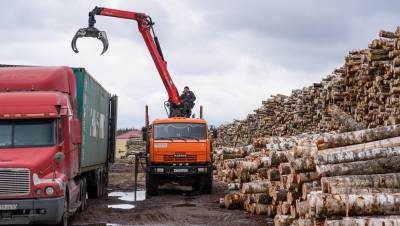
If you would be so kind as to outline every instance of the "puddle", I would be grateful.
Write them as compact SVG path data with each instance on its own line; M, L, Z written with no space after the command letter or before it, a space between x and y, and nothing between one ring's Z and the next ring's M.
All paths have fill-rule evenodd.
M121 209L126 209L124 210L128 209L132 209L135 208L135 205L127 204L116 204L114 205L108 205L108 208Z
M118 197L119 200L133 202L135 201L135 192L121 192L118 191L114 192L110 192L108 195L108 197ZM136 196L136 201L141 201L145 200L146 192L147 191L137 191Z

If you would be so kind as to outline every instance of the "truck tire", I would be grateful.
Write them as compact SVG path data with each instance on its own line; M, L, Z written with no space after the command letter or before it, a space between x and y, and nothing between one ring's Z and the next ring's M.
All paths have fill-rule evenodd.
M105 177L105 172L102 167L101 169L97 169L93 174L94 174L91 178L91 185L88 190L88 194L90 198L100 198L104 197L105 193L105 182L106 184Z
M154 176L149 175L146 179L146 196L149 196L147 197L158 195L158 181L156 177Z
M213 173L206 175L205 176L201 178L200 185L200 192L203 194L211 194L212 189L213 177Z
M84 176L80 181L80 199L81 205L79 209L79 211L84 211L86 208L87 202L86 198L87 192L87 184L86 179Z
M56 225L61 226L67 226L71 225L71 222L69 220L69 210L68 212L69 208L68 197L67 195L63 196L65 197L64 204L64 212L60 222Z

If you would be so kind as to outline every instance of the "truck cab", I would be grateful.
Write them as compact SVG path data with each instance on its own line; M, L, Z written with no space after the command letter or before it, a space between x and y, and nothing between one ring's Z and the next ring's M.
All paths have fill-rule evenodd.
M191 184L203 193L210 193L212 186L212 147L210 139L208 137L208 129L206 120L202 119L187 118L181 117L172 117L174 118L160 119L155 119L146 131L144 135L147 141L147 179L146 183L147 187L147 194L154 195L158 193L158 186L168 182L177 182L181 184Z

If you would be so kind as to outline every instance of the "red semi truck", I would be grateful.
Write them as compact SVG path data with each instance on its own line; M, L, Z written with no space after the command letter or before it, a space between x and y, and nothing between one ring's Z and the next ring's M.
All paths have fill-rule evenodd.
M0 68L0 225L21 224L55 224L68 225L68 216L79 210L84 210L86 203L86 195L95 198L103 196L107 182L109 166L114 160L117 101L117 97L111 95L88 74L84 68L56 67L17 67L3 64Z

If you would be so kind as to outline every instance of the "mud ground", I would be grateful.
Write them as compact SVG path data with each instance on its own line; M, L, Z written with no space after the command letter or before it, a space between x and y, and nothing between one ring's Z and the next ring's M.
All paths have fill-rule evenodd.
M272 220L264 216L251 215L242 210L229 210L219 208L219 198L223 196L226 192L225 185L214 180L212 195L200 195L195 192L171 191L162 191L161 194L142 201L131 201L132 196L126 197L109 197L116 192L133 192L133 166L122 160L114 163L109 176L109 185L107 189L109 196L102 199L89 199L87 209L74 215L71 219L73 225L88 225L92 226L117 225L223 225L231 226L238 225L256 226L259 225L273 225ZM139 176L139 189L145 190L145 177L142 172ZM129 208L131 209L109 208L110 205L119 205L116 207ZM138 195L138 199L143 198Z

